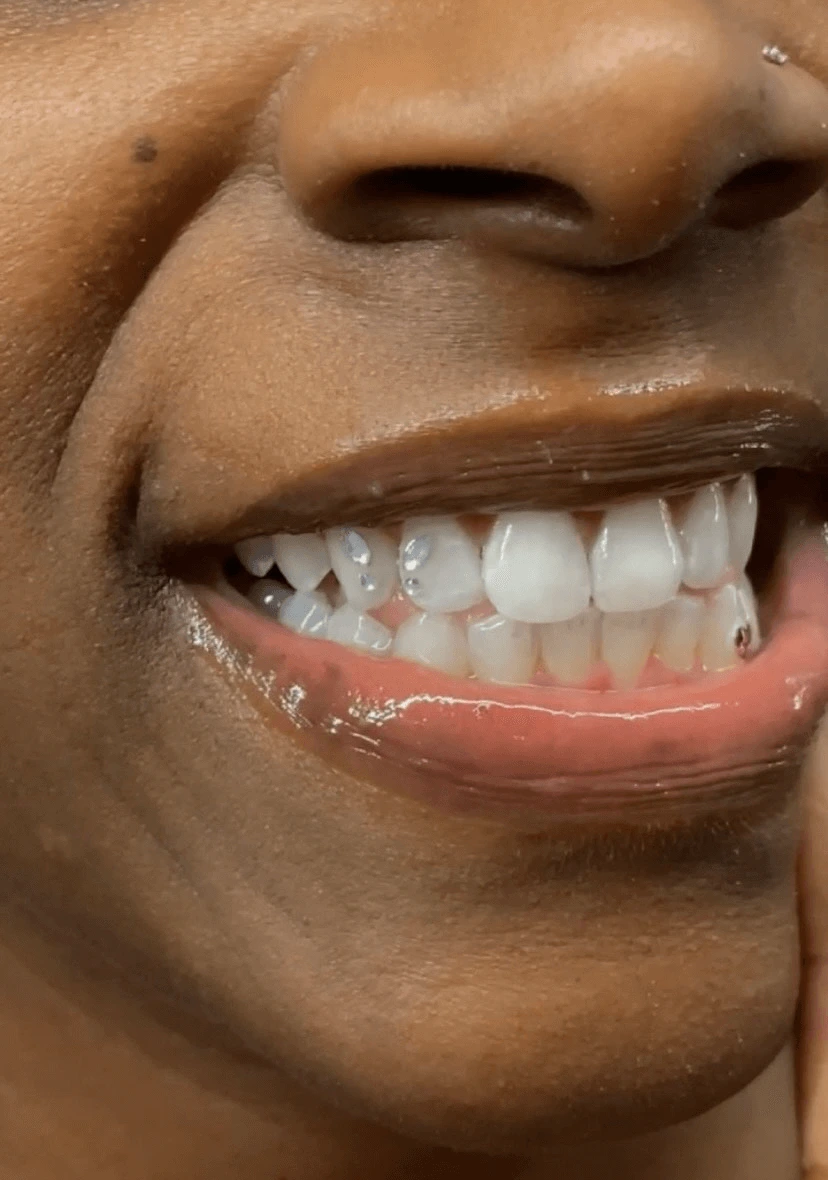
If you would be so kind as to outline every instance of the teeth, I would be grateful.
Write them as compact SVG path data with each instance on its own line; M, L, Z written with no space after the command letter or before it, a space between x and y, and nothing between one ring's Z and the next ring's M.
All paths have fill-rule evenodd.
M657 635L660 619L660 610L605 614L602 621L601 654L612 675L615 686L620 689L629 689L636 686L652 652Z
M397 550L389 538L381 531L374 529L359 529L346 527L329 530L326 537L332 568L342 587L349 604L361 611L377 609L390 599L397 585Z
M272 538L265 536L257 536L237 543L234 548L237 557L248 573L257 578L265 577L272 567L275 561Z
M529 623L546 623L562 621L581 614L590 602L590 575L584 547L572 514L565 512L509 512L498 517L484 549L483 574L487 595L497 610L508 618Z
M433 516L413 518L405 522L399 551L399 574L403 589L411 600L425 612L446 613L466 610L482 601L486 595L482 581L479 548L454 518Z
M680 594L663 608L661 623L655 653L665 667L678 672L689 672L695 667L697 650L705 617L705 602L703 598Z
M331 614L331 608L326 598L320 592L296 592L282 602L278 613L279 623L298 634L320 638L325 638Z
M591 560L594 600L603 612L638 612L661 606L675 596L682 580L683 562L679 543L666 501L661 499L648 499L618 506L607 511L592 551Z
M283 603L292 596L290 589L280 583L266 579L259 579L252 586L247 597L252 603L265 612L278 618L279 610Z
M468 675L469 663L465 634L461 624L451 616L435 614L419 614L411 617L398 628L394 644L394 654L400 658L415 662L458 676Z
M730 555L730 542L727 507L721 484L715 483L700 489L693 495L679 531L684 560L683 583L694 589L713 588L720 583L729 563Z
M497 614L488 618L468 624L467 636L472 667L475 674L480 679L504 683L522 683L532 679L536 663L536 641L533 628L529 625Z
M749 599L743 589L730 582L721 588L708 603L701 639L700 655L703 668L708 671L721 671L737 666L741 661L745 652L740 652L740 637L748 639L753 647L753 627L759 625L755 620L752 591Z
M327 547L322 537L317 534L305 534L299 535L279 534L273 538L273 551L276 563L287 581L297 590L306 591L315 590L331 570L331 565Z
M735 572L740 573L745 569L753 549L758 513L758 502L755 479L752 475L743 475L735 484L730 494L728 506L730 541L730 562Z
M751 630L750 641L750 649L757 649L761 643L761 631L755 594L752 586L747 576L742 574L737 583L741 598L742 605L746 613Z
M543 661L547 671L562 683L570 685L580 685L586 681L600 657L601 615L593 606L575 618L562 623L549 624L542 628L541 638Z
M377 655L389 654L394 636L391 631L378 621L356 609L348 603L335 610L328 620L327 639Z

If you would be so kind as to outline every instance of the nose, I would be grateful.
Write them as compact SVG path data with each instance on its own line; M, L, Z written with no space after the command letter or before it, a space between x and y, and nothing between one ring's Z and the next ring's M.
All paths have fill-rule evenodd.
M414 35L377 34L317 53L286 88L280 132L280 166L286 190L307 217L327 233L350 240L463 239L576 267L614 266L644 258L665 249L701 220L738 231L787 216L816 194L828 178L828 89L778 52L763 52L763 38L725 22L700 0L625 0L584 5L562 0L477 0L462 20L463 0L457 0L451 23L442 16L452 5L434 5L435 16Z

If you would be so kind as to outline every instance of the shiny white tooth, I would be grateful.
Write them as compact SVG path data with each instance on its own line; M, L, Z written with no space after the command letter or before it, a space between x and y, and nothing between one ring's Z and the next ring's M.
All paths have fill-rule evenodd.
M328 624L331 617L331 607L324 595L316 591L310 592L297 591L283 601L278 612L279 623L298 634L318 638L325 638Z
M720 583L728 567L730 558L730 541L727 506L721 484L714 483L701 488L693 495L685 512L679 533L684 561L683 583L689 587L696 589L713 588Z
M660 620L660 610L605 614L602 619L601 654L611 673L615 687L619 689L630 689L636 686L651 655L657 637Z
M751 650L758 649L762 642L761 629L758 614L758 606L752 585L746 575L742 574L737 581L737 587L740 593L742 605L745 611L750 628L750 641L749 646Z
M584 613L566 622L549 624L541 628L541 647L544 666L548 672L563 684L574 686L584 684L600 658L601 636L601 613L594 607L589 607Z
M328 530L325 537L333 570L345 593L348 603L360 611L376 610L390 599L397 585L397 548L385 533L377 529L344 527Z
M758 500L754 475L746 474L739 478L731 489L728 502L728 510L730 541L730 563L736 573L741 573L748 563L754 544L758 512Z
M479 679L503 683L526 683L532 680L535 672L537 659L537 640L534 627L496 614L487 618L470 622L467 629L468 646L473 671Z
M281 583L266 579L258 579L252 586L247 596L251 602L264 612L278 618L279 610L283 603L292 596L292 590Z
M483 574L486 593L498 612L512 619L528 623L545 623L562 621L579 615L588 607L591 589L588 563L580 533L571 514L563 511L502 512L497 518L483 551Z
M285 579L297 590L308 591L315 590L331 570L331 564L327 546L320 534L310 533L301 535L279 534L273 538L273 550L276 562Z
M353 605L347 603L333 612L328 622L327 638L333 641L377 655L387 655L390 651L393 640L393 633L376 619L357 610Z
M752 621L745 593L735 583L728 583L708 598L700 646L701 665L708 671L721 671L737 666L744 656L740 653L740 632L751 638Z
M658 637L655 648L655 654L664 666L676 672L688 672L695 668L700 637L705 617L705 598L681 594L663 606Z
M452 615L426 614L411 615L398 629L394 639L394 656L457 676L468 675L469 665L468 651L464 629Z
M481 574L481 563L479 547L454 517L429 516L408 519L404 524L399 553L399 576L404 591L417 606L429 613L447 613L466 610L482 601L486 597Z
M234 547L237 557L248 573L257 578L263 577L270 572L275 560L273 549L272 537L266 536L257 536L238 542Z
M681 583L684 564L678 537L672 523L669 507L664 499L647 498L613 507L606 512L591 554L591 564L594 601L601 611L630 613L648 610L662 605L675 596Z

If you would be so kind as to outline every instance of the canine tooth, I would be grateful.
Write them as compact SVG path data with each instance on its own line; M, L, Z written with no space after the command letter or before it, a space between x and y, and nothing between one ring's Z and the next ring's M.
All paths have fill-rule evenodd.
M469 623L467 630L468 644L472 667L476 676L483 680L505 683L525 683L531 680L535 671L537 656L537 643L534 627L496 614L488 618Z
M708 601L701 638L700 655L703 667L709 671L722 671L738 665L746 654L744 639L752 646L752 628L754 624L744 591L733 583L728 583L717 591Z
M612 675L615 686L620 689L629 689L635 687L650 657L657 636L660 617L660 610L604 614L602 621L601 654Z
M305 591L315 590L331 570L331 565L327 545L322 537L314 532L300 535L278 534L273 539L273 550L276 562L285 578L295 589Z
M247 596L251 602L266 613L278 618L279 610L283 603L292 596L292 591L281 583L266 579L258 579L252 586Z
M564 684L576 686L584 683L600 658L601 616L595 607L589 607L584 613L570 620L560 623L548 624L541 629L541 643L543 660L546 670Z
M398 657L458 676L466 676L469 668L468 651L464 632L460 623L449 615L431 614L425 613L412 616L398 628L394 641L394 654Z
M737 573L742 572L748 563L753 548L758 514L758 500L754 475L747 474L740 477L731 490L728 505L730 541L730 562Z
M310 592L297 591L282 602L278 614L279 622L289 629L299 634L324 639L331 614L331 607L324 595L316 591Z
M546 623L562 621L576 616L587 608L591 590L588 562L580 533L571 514L563 511L502 512L497 518L483 552L483 574L486 593L498 612L515 620L528 623Z
M327 637L331 640L347 646L370 652L376 655L387 655L392 647L393 636L391 631L377 620L359 611L351 603L347 603L333 612L329 619Z
M430 516L411 518L405 522L399 550L399 576L405 593L422 610L432 613L447 613L465 610L482 601L485 595L482 579L479 548L460 524L452 517Z
M333 570L345 593L348 603L359 611L373 610L383 605L391 598L397 583L397 549L385 533L377 529L344 527L329 530L325 537Z
M248 573L255 577L264 577L271 569L275 561L272 538L268 536L257 536L238 542L234 547L236 555Z
M727 507L722 487L718 482L699 489L694 495L689 504L679 531L684 561L683 583L694 589L713 588L719 584L729 564L730 542Z
M705 616L705 602L704 598L681 594L667 603L663 609L655 653L664 666L676 672L689 672L695 667L697 651Z
M668 505L664 499L648 498L610 508L606 513L592 550L591 561L594 600L601 611L608 612L640 612L660 606L675 596L681 583L683 572L683 561L678 537L672 523Z

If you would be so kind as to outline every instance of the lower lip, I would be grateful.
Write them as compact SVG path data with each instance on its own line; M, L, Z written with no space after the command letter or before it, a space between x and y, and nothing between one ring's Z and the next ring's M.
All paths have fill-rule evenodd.
M198 596L217 632L250 658L245 682L263 713L280 728L291 730L329 761L363 777L452 811L545 818L636 818L750 808L777 795L794 776L828 700L828 562L823 541L804 544L790 559L773 634L759 656L730 671L679 684L622 692L600 692L533 686L506 686L456 678L395 659L379 660L328 642L299 637L209 588L199 588Z

